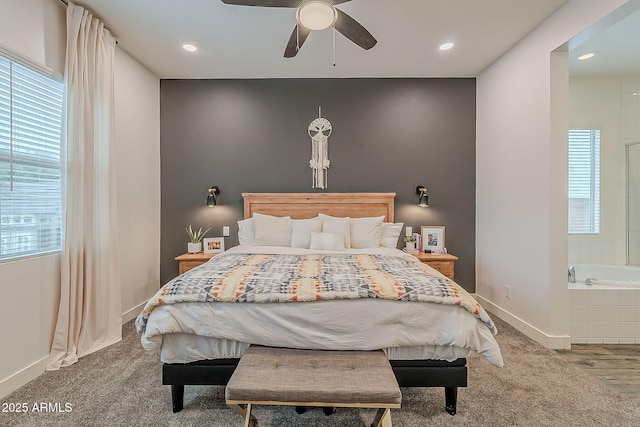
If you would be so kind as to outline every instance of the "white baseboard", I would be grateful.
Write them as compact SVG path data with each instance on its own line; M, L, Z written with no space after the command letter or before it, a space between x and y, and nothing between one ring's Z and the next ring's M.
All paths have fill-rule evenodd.
M123 325L132 320L136 318L140 313L146 304L146 299L145 301L136 306L128 311L122 315L122 323Z
M39 360L8 377L0 381L0 398L4 397L36 378L44 373L48 362L49 356L47 356Z
M550 335L541 331L520 318L496 305L481 296L476 294L475 299L487 310L535 341L548 348L553 349L571 349L571 337L568 335L558 336Z
M0 397L6 396L44 373L47 365L49 356L48 355L43 358L26 367L12 375L0 381ZM147 302L145 301L131 309L122 315L122 325L136 318Z

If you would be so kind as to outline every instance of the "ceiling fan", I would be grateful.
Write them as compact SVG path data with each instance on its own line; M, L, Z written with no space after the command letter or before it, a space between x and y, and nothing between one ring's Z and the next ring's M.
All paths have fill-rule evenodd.
M273 7L296 8L296 24L285 48L284 57L289 58L295 57L311 31L323 30L331 26L357 45L366 50L370 49L378 42L365 28L349 15L334 7L352 0L313 0L309 1L299 0L221 0L226 4L244 6Z

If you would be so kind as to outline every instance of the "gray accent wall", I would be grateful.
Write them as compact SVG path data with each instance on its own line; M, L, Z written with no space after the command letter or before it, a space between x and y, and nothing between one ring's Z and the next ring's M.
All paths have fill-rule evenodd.
M226 248L237 245L237 221L243 218L242 192L396 192L395 219L419 231L421 225L444 225L447 250L460 258L455 265L456 281L469 291L475 291L475 167L476 79L282 79L236 80L161 80L161 278L162 284L178 274L175 257L186 252L188 239L184 230L187 225L213 227L206 237L222 236L222 225L231 226L231 236L224 239ZM320 105L323 117L331 122L333 130L329 138L328 189L312 190L311 147L308 126L317 116ZM222 188L218 207L205 207L207 189L214 184ZM418 208L415 187L425 185L430 192L430 208ZM399 248L405 244L399 239Z

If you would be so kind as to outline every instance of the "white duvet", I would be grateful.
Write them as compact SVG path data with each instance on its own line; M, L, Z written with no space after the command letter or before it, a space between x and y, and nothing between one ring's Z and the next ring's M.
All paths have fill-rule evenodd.
M487 325L461 307L427 303L365 298L354 300L337 300L291 303L230 303L224 302L167 304L155 308L149 318L141 340L145 350L161 350L161 360L166 363L184 363L202 359L240 357L250 343L278 347L335 350L364 350L385 349L390 359L428 359L451 360L479 353L493 364L502 368L503 362L499 347ZM342 252L316 251L283 247L259 247L237 246L218 256L229 256L234 253L371 253L401 256L407 255L397 249L381 248L361 250L352 249Z

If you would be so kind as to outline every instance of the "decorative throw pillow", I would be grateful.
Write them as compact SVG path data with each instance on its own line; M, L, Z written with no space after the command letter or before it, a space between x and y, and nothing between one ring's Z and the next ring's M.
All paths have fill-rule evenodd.
M342 235L344 238L344 247L348 249L351 247L350 242L350 218L346 217L343 218L333 217L323 214L319 214L319 218L323 220L322 231L324 233L332 233Z
M292 227L291 248L304 248L309 249L311 240L311 232L321 232L323 221L318 218L310 218L312 219L292 220Z
M239 244L245 246L255 246L255 238L253 220L252 218L243 220L237 221L238 226L239 228L238 232L238 236Z
M253 215L253 221L255 237L255 245L262 246L290 246L292 233L292 221L290 217L279 217L255 213Z
M382 227L384 216L377 217L350 218L350 247L363 249L366 248L376 248L380 246Z
M384 247L393 248L397 248L398 240L402 230L404 223L383 223L381 230L381 237L380 246Z
M344 240L343 236L338 234L321 232L321 233L316 232L312 232L310 238L310 249L317 250L322 250L345 251Z

